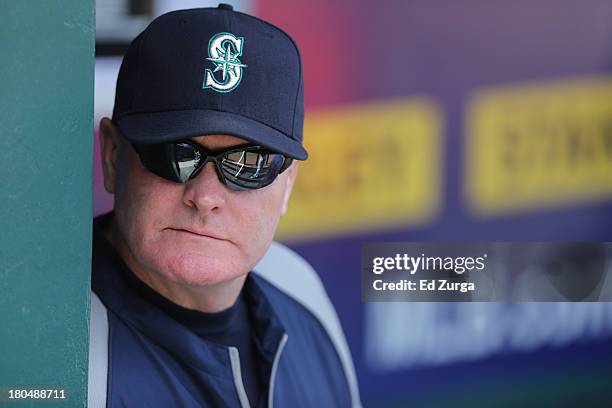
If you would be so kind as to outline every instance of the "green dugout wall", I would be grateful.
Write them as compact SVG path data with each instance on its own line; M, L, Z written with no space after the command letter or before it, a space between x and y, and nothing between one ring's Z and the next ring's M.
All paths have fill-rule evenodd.
M85 407L87 398L88 328L90 280L92 195L94 51L95 39L94 0L61 0L44 1L0 0L0 323L0 406L32 407L39 406ZM9 400L8 389L65 389L66 400Z

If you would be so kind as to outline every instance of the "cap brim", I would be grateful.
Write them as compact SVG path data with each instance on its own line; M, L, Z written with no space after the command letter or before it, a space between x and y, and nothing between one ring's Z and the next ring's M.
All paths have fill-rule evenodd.
M164 142L194 137L203 135L222 134L236 136L299 160L307 160L308 154L301 143L289 137L285 134L260 122L233 113L213 110L182 110L180 111L171 111L133 114L127 115L118 120L118 126L123 135L131 142L147 144Z

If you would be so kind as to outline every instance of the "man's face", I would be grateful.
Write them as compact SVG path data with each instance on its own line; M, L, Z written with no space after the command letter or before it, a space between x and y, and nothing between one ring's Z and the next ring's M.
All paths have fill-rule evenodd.
M295 163L268 186L257 190L233 191L221 184L212 163L207 163L198 176L182 185L160 178L144 168L139 158L128 142L121 141L119 148L112 152L104 138L112 125L109 121L100 125L106 189L115 195L115 210L116 224L123 248L123 256L132 258L127 262L179 284L196 285L210 285L220 283L246 274L265 253L271 242L280 218L285 211L297 170ZM211 135L191 138L197 143L211 150L247 143L242 139L227 135Z

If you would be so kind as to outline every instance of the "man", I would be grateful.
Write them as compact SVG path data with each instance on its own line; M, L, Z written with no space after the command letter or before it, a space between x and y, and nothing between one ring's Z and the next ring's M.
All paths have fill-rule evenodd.
M333 309L309 267L278 243L270 246L280 217L285 213L300 161L308 157L302 145L303 109L302 67L297 47L286 33L263 21L221 5L217 8L183 10L165 14L151 23L130 45L119 72L113 118L100 121L100 139L105 188L115 196L114 212L94 220L89 397L90 406L118 407L266 407L339 407L360 406L352 364Z

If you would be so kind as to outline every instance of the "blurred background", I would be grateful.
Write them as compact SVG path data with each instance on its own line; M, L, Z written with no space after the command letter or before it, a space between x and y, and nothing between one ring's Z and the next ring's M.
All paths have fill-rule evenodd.
M353 354L365 407L612 406L612 304L606 303L363 303L360 296L360 250L365 241L612 241L612 2L603 0L549 0L504 2L479 0L413 0L376 2L361 0L228 1L234 8L266 19L290 33L300 47L304 66L306 107L305 142L311 158L302 164L288 213L281 222L277 238L301 253L318 271L336 307ZM96 0L95 123L112 112L116 76L127 45L155 16L174 9L218 5L208 1L141 0ZM112 209L112 198L103 190L96 131L94 213L99 214Z

